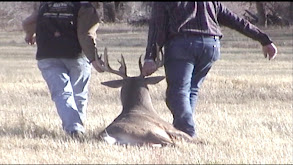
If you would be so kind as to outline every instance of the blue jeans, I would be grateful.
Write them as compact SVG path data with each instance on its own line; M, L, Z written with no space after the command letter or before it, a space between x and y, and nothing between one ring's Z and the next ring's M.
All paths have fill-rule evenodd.
M194 138L196 136L195 123L193 119L193 115L196 104L198 97L198 93L201 85L214 62L220 58L220 42L218 38L211 37L193 36L180 36L182 37L177 37L165 45L165 65L164 63L167 84L166 97L166 103L168 107L172 113L173 117L173 124L176 128L185 132Z
M91 66L88 62L88 59L85 57L81 57L76 59L66 59L50 58L46 59L38 60L38 67L41 72L43 77L47 84L51 95L51 99L55 102L58 114L62 121L62 127L67 133L71 133L73 131L78 131L85 132L84 124L83 123L86 118L86 111L88 100L88 86L91 73Z

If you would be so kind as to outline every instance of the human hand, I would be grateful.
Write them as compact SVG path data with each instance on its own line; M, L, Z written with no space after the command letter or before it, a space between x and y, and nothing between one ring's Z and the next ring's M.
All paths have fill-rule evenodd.
M157 70L157 66L154 60L145 60L142 68L142 75L144 76L148 76L155 72Z
M264 57L267 58L267 56L269 60L274 59L277 54L277 50L276 46L272 43L264 46L263 46L262 50L263 50Z
M92 61L92 64L95 69L96 70L101 73L104 72L103 68L99 67L102 66L104 66L104 62L103 61L98 59L99 60L96 60Z
M36 43L36 39L34 35L32 35L26 34L25 38L25 42L30 45L34 45Z

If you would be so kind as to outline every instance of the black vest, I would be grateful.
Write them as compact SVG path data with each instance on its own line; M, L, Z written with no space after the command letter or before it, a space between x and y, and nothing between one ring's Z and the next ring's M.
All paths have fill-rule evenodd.
M77 33L77 18L78 12L80 8L80 2L41 2L38 15L36 29L36 36L37 50L36 59L38 60L48 58L76 58L82 55L82 50L78 40Z

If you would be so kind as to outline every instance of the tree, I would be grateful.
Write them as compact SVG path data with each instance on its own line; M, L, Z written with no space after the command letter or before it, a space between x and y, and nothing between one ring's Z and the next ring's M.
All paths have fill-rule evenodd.
M91 2L96 9L99 15L100 15L100 19L105 22L116 22L120 13L120 16L122 12L122 15L124 11L123 10L121 7L123 3L124 2L118 1L109 1L101 2L97 1L93 1Z
M256 6L258 18L258 20L257 24L264 26L267 26L267 24L266 11L264 7L264 3L262 2L256 2Z
M293 2L291 0L289 10L290 11L289 14L289 18L292 22L293 20Z

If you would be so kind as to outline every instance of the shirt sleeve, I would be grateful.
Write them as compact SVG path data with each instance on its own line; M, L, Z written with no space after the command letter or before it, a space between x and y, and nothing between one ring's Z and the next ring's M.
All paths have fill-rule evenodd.
M166 42L167 34L167 15L164 5L165 7L166 2L153 2L151 17L149 21L149 27L147 45L146 50L145 59L155 59L157 56L158 51L157 49L157 45L160 51Z
M234 13L228 9L223 5L220 3L218 3L218 19L219 23L230 28L235 30L248 37L254 40L258 41L263 45L267 45L271 43L272 43L272 41L267 34L266 34L257 27L249 22L249 21L242 18L238 16Z
M95 60L95 54L97 54L96 41L97 34L96 33L97 30L99 25L99 18L95 8L91 5L83 5L85 6L81 6L81 7L78 14L77 27L78 38L82 49L84 53L89 60L91 62Z
M31 35L31 36L35 34L36 30L36 25L38 13L38 10L37 9L33 11L33 13L22 21L22 27L24 31L26 34L27 35Z

